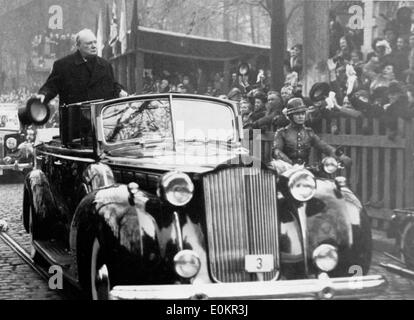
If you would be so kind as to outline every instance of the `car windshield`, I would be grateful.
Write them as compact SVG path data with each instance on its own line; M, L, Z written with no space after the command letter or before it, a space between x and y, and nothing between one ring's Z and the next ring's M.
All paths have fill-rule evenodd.
M195 99L174 98L171 106L169 98L164 99L142 100L108 106L102 110L102 119L105 141L109 145L114 145L128 143L147 144L160 142L173 144L175 138L175 143L186 142L200 142L219 141L232 142L236 141L235 117L232 109L225 104Z
M172 132L170 116L170 104L168 99L158 99L160 100L137 101L114 105L109 106L104 109L102 113L105 142L109 144L115 144L134 141L164 140L173 137Z

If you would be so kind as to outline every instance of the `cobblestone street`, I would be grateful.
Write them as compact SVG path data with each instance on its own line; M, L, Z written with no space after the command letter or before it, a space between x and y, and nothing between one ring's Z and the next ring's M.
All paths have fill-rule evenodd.
M54 291L50 290L47 283L35 272L10 248L5 243L0 240L0 300L61 300L63 296ZM0 219L4 219L8 223L9 229L8 234L22 246L26 251L30 252L30 238L26 233L21 222L21 208L23 188L22 183L14 184L0 184Z
M50 290L47 283L36 273L6 245L0 239L0 300L15 299L55 300L68 299L73 299L74 295L69 295L63 292L58 292ZM24 249L30 252L30 238L23 229L21 221L21 208L23 187L21 183L13 183L9 184L0 184L0 219L6 220L9 225L9 230L8 234L14 238ZM373 265L371 270L371 274L381 274L385 275L389 282L389 286L385 293L375 298L377 300L399 300L401 299L414 300L414 282L405 279L397 275L389 273L379 266L380 262L389 263L396 263L390 259L384 256L382 252L376 251L373 258Z

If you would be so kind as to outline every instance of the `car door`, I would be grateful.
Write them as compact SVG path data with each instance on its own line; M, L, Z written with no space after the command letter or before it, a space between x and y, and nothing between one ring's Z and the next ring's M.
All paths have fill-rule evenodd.
M45 174L50 185L50 189L56 204L57 209L56 218L56 227L62 234L63 240L68 240L71 225L73 216L79 204L88 192L83 180L83 174L91 164L96 163L96 158L93 146L92 130L86 130L90 126L90 116L83 116L83 108L80 113L76 112L76 114L83 119L71 116L65 118L65 113L70 112L70 108L64 108L62 119L67 120L61 127L61 138L54 140L38 149L36 157L37 161L41 163L41 169ZM75 129L80 129L80 132L74 132ZM85 108L86 111L90 112L90 108Z

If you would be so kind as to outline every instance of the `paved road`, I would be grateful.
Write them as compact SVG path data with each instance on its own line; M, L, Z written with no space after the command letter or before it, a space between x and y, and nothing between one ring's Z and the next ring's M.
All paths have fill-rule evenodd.
M58 292L49 290L48 285L35 273L13 252L4 244L4 243L0 242L0 300L7 299L25 299L48 300L76 299L76 295ZM23 229L21 221L22 184L17 182L6 184L0 179L0 219L5 219L9 224L10 229L9 234L23 247L28 251L30 250L30 239ZM414 282L405 279L401 277L387 272L378 265L382 262L391 263L395 262L386 257L380 252L374 252L372 274L382 274L386 276L389 282L389 286L386 292L375 299L384 300L414 300Z

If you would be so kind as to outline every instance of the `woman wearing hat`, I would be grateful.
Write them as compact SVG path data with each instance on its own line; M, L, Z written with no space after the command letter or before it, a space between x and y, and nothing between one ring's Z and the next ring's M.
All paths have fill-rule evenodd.
M318 137L312 129L305 126L307 108L302 99L298 98L294 98L288 102L287 113L290 123L287 127L279 130L276 134L274 142L274 149L273 156L276 161L272 165L277 169L279 173L282 173L288 165L304 165L308 163L311 150L312 147L314 147L327 156L336 157L335 153L336 149L326 143ZM340 159L346 166L351 166L351 159L343 155Z

